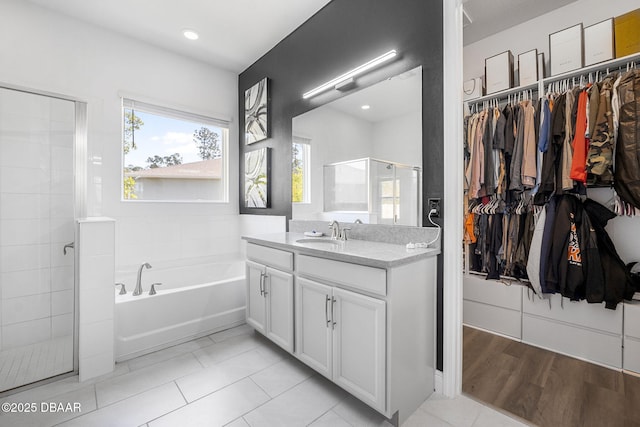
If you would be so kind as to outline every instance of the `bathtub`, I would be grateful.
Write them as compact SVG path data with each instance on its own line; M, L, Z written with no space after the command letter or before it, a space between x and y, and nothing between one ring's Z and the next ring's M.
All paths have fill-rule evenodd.
M117 280L126 283L127 295L119 295L116 290L115 303L115 351L116 361L122 361L245 323L246 292L245 283L245 265L243 260L223 262L165 267L154 265L152 269L145 269L142 274L143 294L136 296L131 295L135 288L136 272L133 268L128 271L116 273ZM156 286L156 295L149 295L151 284L160 281L162 286Z

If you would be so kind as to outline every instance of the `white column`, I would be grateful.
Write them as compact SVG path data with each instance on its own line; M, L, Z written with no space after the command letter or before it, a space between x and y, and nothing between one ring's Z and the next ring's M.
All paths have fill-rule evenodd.
M114 324L115 294L114 288L115 272L115 220L108 218L87 218L78 221L78 243L76 247L78 252L79 326L79 378L81 382L110 372L114 369L115 358L114 345Z
M462 0L443 0L443 61L444 159L445 168L444 185L444 206L445 224L443 238L443 359L443 377L442 392L445 396L454 397L461 393L462 387L462 267L462 263L463 193L463 138L462 134L463 116L462 84L463 78L463 17Z

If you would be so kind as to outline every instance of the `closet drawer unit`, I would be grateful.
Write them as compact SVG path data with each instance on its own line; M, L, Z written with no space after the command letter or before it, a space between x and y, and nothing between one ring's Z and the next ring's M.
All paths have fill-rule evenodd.
M523 286L516 284L509 286L502 283L484 279L484 277L469 274L464 276L463 283L463 299L519 311L522 309L522 295L524 288Z
M535 296L531 299L527 299L525 291L523 299L523 312L552 320L574 324L581 327L602 331L618 335L622 335L622 305L620 304L616 310L611 310L605 309L604 304L590 304L585 301L571 301L565 297L563 302L562 297L557 294L550 296L551 305L547 299L541 299Z
M636 302L629 303L624 303L624 330L625 336L630 336L635 338L640 341L640 303Z
M251 260L283 270L292 271L293 269L293 253L260 245L249 243L247 245L247 258Z
M624 364L623 368L626 370L635 372L640 374L640 340L628 337L626 337L624 343Z
M312 278L323 280L355 289L383 296L386 295L386 270L384 269L338 261L302 255L297 256L297 270L298 274Z
M590 361L617 369L622 368L622 334L614 334L590 329L524 313L522 320L522 342L581 359Z
M463 323L467 325L479 328L511 337L517 339L521 339L521 312L500 307L467 300L463 300Z

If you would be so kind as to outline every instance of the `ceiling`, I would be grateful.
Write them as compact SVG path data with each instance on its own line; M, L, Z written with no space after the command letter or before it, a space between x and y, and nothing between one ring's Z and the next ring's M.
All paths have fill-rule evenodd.
M347 114L372 123L383 121L395 117L399 117L421 109L422 79L421 67L414 69L352 93L327 104L326 107L335 109ZM370 105L369 110L363 110L361 105Z
M464 45L470 44L514 26L522 23L576 1L576 0L468 0L462 4L465 12Z
M46 8L180 54L203 61L215 66L239 73L252 64L331 0L161 0L27 0L33 3ZM183 29L193 29L201 37L196 41L189 41L182 35Z
M100 0L27 0L32 3L86 22L216 66L238 73L248 67L328 3L329 0ZM464 27L464 45L469 44L577 0L467 0L464 4L465 12L471 23ZM201 37L196 41L189 41L181 34L184 29L194 29Z

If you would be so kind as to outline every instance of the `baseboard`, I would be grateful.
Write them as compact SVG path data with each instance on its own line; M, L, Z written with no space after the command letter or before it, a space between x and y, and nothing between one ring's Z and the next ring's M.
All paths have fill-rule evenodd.
M442 371L436 369L435 373L434 384L435 392L441 394L442 394L443 386L443 375Z

